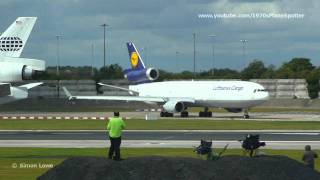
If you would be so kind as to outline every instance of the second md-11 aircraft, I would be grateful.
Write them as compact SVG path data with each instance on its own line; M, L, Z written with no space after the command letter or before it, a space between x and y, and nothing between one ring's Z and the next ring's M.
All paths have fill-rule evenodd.
M29 89L41 84L43 83L31 83L20 86L14 87L9 83L16 82L22 82L20 81L31 79L39 72L45 71L45 62L42 60L23 58L19 58L25 46L29 36L32 30L37 18L35 17L18 17L0 37L0 104L2 104L21 99L27 98Z
M239 112L244 111L244 118L249 118L248 109L251 107L256 106L268 100L269 94L262 85L253 82L245 81L196 81L192 80L186 81L175 81L151 82L158 78L159 74L158 70L146 67L134 44L130 41L127 45L129 56L132 68L124 70L124 76L130 81L137 84L135 85L129 85L129 89L100 83L102 85L122 90L128 91L132 96L72 96L65 87L64 90L70 99L104 100L125 101L134 101L152 103L156 103L162 106L163 111L159 115L167 117L173 116L173 113L181 113L181 116L186 117L188 116L187 107L204 107L206 110L199 113L200 117L212 117L212 112L208 111L208 107L213 107L224 108L231 112Z

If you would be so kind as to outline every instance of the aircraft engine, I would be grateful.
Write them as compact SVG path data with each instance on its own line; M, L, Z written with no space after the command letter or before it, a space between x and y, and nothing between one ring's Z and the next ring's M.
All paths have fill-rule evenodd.
M20 81L33 79L34 77L37 73L38 72L31 67L23 64L17 63L1 63L0 66L0 81L3 82L20 82Z
M37 72L33 70L32 67L31 67L24 65L22 69L22 79L25 80L29 80L33 78L36 73Z
M159 71L157 69L151 68L147 68L149 69L135 70L129 69L124 71L125 77L126 78L130 81L139 83L140 82L154 81L154 80L158 79L159 75Z
M171 113L182 112L185 108L184 104L181 102L171 101L166 102L163 106L163 107L165 110L166 111Z
M158 79L159 75L159 71L156 69L152 68L148 68L146 72L146 77L147 75L148 80L153 81L157 79Z

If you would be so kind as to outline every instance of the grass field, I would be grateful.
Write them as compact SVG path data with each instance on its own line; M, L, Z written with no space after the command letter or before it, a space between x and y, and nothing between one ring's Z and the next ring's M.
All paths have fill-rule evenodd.
M308 121L299 121L301 122L293 121L289 122L281 121L264 121L242 120L213 120L185 119L164 119L152 121L148 121L140 119L128 119L130 120L125 120L128 130L227 130L270 130L268 129L277 130L283 130L281 129L294 130L298 129L305 130L320 130L320 122ZM106 129L106 125L107 121L101 120L32 120L10 120L0 120L0 130L70 130L102 130Z
M54 166L60 163L65 159L69 157L78 156L95 156L106 157L107 150L100 148L95 149L91 148L80 149L44 148L0 148L0 179L20 180L22 179L26 180L30 179L34 179L48 170L50 168L40 168L45 165L48 166ZM168 156L178 156L200 158L195 155L192 149L178 149L168 148L164 149L160 148L145 148L141 149L131 148L122 148L122 156L125 158L139 156L151 155ZM303 151L291 150L262 150L270 155L286 155L293 159L300 161ZM240 155L242 154L242 151L238 149L231 149L226 151L225 155L233 154ZM320 167L320 161L318 160L315 168L319 171ZM29 164L29 169L25 166ZM30 167L32 165L36 165L37 166Z

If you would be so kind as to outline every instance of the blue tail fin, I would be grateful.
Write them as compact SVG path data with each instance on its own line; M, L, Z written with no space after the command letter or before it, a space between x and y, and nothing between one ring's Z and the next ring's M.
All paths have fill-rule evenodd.
M127 45L131 66L133 70L140 70L145 69L145 66L143 61L140 56L140 55L135 46L134 43L130 42L128 42Z
M159 76L159 71L153 68L146 68L135 46L132 42L128 42L127 45L131 67L130 69L126 69L123 71L125 78L127 78L129 81L137 83L141 83L150 82L156 80Z

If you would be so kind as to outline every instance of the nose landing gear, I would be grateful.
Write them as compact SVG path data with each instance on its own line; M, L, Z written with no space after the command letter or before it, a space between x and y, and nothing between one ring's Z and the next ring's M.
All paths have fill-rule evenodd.
M245 119L249 119L250 118L249 114L248 109L244 109L244 113L243 118Z

